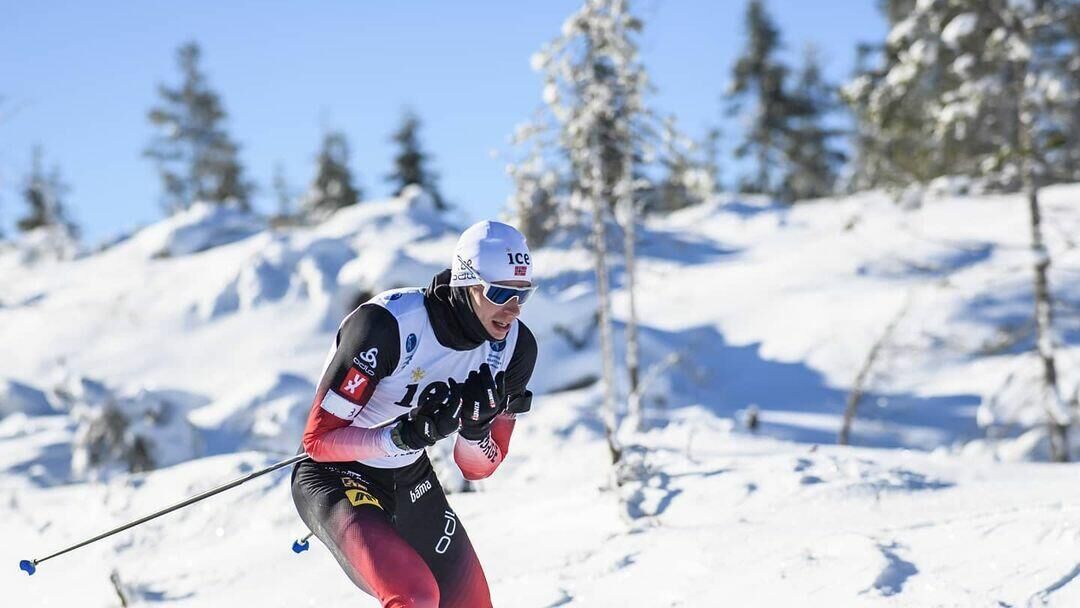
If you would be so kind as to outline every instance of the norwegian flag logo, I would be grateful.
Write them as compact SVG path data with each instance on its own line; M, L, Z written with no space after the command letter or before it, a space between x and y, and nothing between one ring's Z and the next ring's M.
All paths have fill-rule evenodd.
M527 274L527 266L516 266L515 269L515 276L526 276Z
M368 377L361 373L356 367L351 367L339 388L339 392L347 398L354 400L358 400L361 396L368 382Z

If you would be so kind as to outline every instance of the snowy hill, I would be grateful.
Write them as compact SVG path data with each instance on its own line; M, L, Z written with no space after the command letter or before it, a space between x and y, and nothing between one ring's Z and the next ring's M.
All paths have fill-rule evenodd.
M1075 466L1013 462L1046 457L1042 431L1023 432L1041 413L1024 395L1033 375L1030 255L1025 207L1020 197L929 198L920 209L900 209L881 194L867 194L782 208L743 200L719 202L652 221L641 234L640 309L645 367L656 371L646 398L647 431L623 434L635 478L613 490L600 419L590 257L580 248L535 250L541 293L522 313L540 342L533 413L518 426L507 463L477 491L449 497L478 548L498 606L906 605L1080 605L1080 493ZM217 606L250 601L274 606L367 605L319 544L297 557L288 548L304 531L290 499L284 470L46 564L30 579L16 569L17 560L44 554L280 459L295 450L321 365L339 319L368 294L403 285L423 285L445 265L460 227L434 211L421 192L398 199L364 202L314 227L271 231L253 216L197 206L91 255L30 256L16 246L0 250L0 523L0 583L15 605L117 606L117 585L135 605ZM1071 393L1080 382L1080 252L1080 185L1044 191L1063 389ZM874 344L881 350L870 371L849 448L833 447L849 390ZM101 420L109 407L128 421L117 431ZM122 474L137 455L157 470ZM755 433L741 424L750 407L760 413ZM109 432L120 432L122 449L104 450ZM615 295L616 319L625 318L626 293Z

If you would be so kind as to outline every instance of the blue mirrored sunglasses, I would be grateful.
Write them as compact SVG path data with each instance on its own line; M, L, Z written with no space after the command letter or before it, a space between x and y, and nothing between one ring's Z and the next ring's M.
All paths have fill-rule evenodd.
M514 297L518 298L518 305L524 305L530 298L536 289L535 285L524 287L516 287L489 283L481 278L477 277L484 289L483 293L485 298L493 304L501 306L506 304Z
M456 257L460 264L471 272L484 288L483 293L485 298L490 302L496 305L501 306L509 302L512 298L517 297L519 306L524 304L531 296L536 289L535 284L525 287L516 287L492 284L483 279L480 275L472 266L469 262L458 256Z

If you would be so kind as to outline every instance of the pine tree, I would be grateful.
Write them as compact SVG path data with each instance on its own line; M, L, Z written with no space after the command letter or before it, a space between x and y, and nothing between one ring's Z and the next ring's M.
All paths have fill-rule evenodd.
M1048 108L1054 115L1058 127L1044 136L1047 155L1047 182L1080 182L1080 103L1074 103L1080 93L1080 3L1057 2L1052 10L1063 20L1053 26L1040 28L1039 45L1055 61L1056 84L1047 89L1049 96L1059 98ZM1066 94L1062 96L1055 89L1059 89Z
M699 192L703 194L714 195L722 189L721 180L720 149L721 130L715 127L707 131L699 146L703 152L704 168L704 181L699 183Z
M889 25L891 27L904 20L915 8L916 0L879 0L879 8L885 15Z
M1027 6L1014 6L1007 0L941 0L934 2L894 2L888 7L893 26L882 50L881 68L868 68L845 87L844 96L857 115L859 133L855 175L859 186L924 183L942 175L962 175L979 178L979 187L1016 191L1024 186L1016 151L1023 128L1019 108L1023 98L1014 93L1019 72L1027 69L1016 59L1030 52L1040 80L1031 85L1045 88L1035 105L1044 120L1040 120L1042 176L1048 183L1078 179L1080 112L1073 101L1080 86L1080 67L1074 59L1080 36L1080 8L1074 0L1038 0ZM1026 26L1016 26L1020 13L1030 16ZM1060 21L1045 21L1050 14Z
M183 45L177 55L183 81L177 89L159 84L158 91L162 99L161 104L151 109L147 116L158 132L143 154L155 162L163 184L163 205L170 214L188 207L197 200L216 204L233 204L244 210L249 209L250 195L253 187L245 178L238 156L239 149L224 129L226 115L219 95L210 88L199 64L201 53L199 46L194 42Z
M281 163L275 163L272 181L272 186L277 208L277 218L284 221L293 216L294 193L285 172L284 167Z
M360 191L354 186L352 174L348 167L350 151L346 137L341 131L329 131L324 136L317 160L317 173L302 204L305 213L311 216L324 217L342 208L356 204L361 197Z
M641 21L631 15L626 0L586 0L581 8L564 22L562 35L545 45L533 58L533 66L545 75L544 99L554 123L559 148L568 165L571 205L578 201L586 204L579 210L589 218L598 297L598 313L604 393L603 415L609 448L613 462L619 462L622 451L615 438L616 427L613 335L609 297L608 232L612 212L617 209L622 232L631 312L627 324L627 366L633 395L639 390L634 295L634 250L640 209L636 166L650 155L651 115L642 101L648 86L647 74L638 57L636 38L642 27Z
M47 174L43 167L43 152L39 145L33 149L31 171L26 177L23 195L28 207L28 214L17 221L17 226L20 231L25 232L44 227L61 227L73 236L78 234L78 229L68 217L63 198L69 190L63 181L58 168L54 168Z
M659 163L663 170L663 176L650 194L646 208L650 211L666 213L704 202L716 192L717 171L715 150L719 132L715 129L707 133L705 141L700 144L679 131L674 117L668 117L662 125Z
M549 165L545 157L545 148L550 144L543 140L543 133L539 132L534 124L526 124L515 133L514 143L529 146L524 157L507 165L506 172L515 185L508 200L513 222L525 236L531 247L542 247L559 226L559 207L564 204L565 183L558 170Z
M867 119L866 115L869 111L869 95L888 71L875 65L875 58L884 55L884 45L862 42L857 45L855 67L851 82L841 89L841 97L856 118L851 140L853 155L848 190L857 191L900 183L902 179L890 179L899 173L892 165L888 150L894 140L881 137L875 122Z
M990 186L1021 190L1026 194L1033 256L1034 316L1037 356L1043 371L1038 401L1045 411L1053 460L1068 459L1067 431L1076 415L1065 403L1058 383L1053 326L1053 308L1049 279L1050 255L1044 243L1039 189L1068 171L1069 155L1061 149L1080 126L1073 121L1080 98L1074 59L1080 55L1080 41L1068 29L1080 18L1080 6L1072 0L1036 0L1024 3L1007 0L951 0L917 3L889 34L888 47L897 59L878 80L859 80L852 86L861 105L861 118L881 142L894 132L924 139L923 145L933 151L930 177L958 174L982 178ZM916 123L900 129L889 114L899 106Z
M430 156L422 149L419 138L420 119L413 111L407 110L403 113L401 125L392 135L391 140L399 147L394 159L394 171L385 178L395 186L394 194L399 195L408 185L419 185L431 197L437 209L446 209L447 205L441 195L437 186L437 174L428 167Z
M506 171L515 186L508 198L508 214L535 247L542 245L557 233L573 238L584 238L588 231L584 209L575 193L582 192L567 151L562 144L562 128L551 109L545 105L537 111L531 119L519 125L510 139L514 155L507 164ZM539 70L543 51L533 55L534 68Z
M792 94L792 109L788 133L784 143L785 172L778 197L787 201L826 197L834 193L834 189L840 167L847 157L832 145L832 140L841 133L824 125L827 116L836 108L835 89L823 79L815 48L809 46L804 53L804 61L796 87Z
M881 44L863 43L858 46L855 78L844 87L842 96L855 115L857 127L854 140L855 156L851 187L855 189L878 187L905 187L913 183L925 183L937 175L942 165L942 148L931 143L929 133L931 126L925 115L935 94L935 82L943 72L936 46L921 45L915 49L920 61L934 64L931 75L924 79L915 78L912 70L899 67L909 61L911 56L900 42L910 29L925 28L926 24L911 18L916 5L913 0L887 0L879 3L891 28L888 38Z
M32 154L32 168L25 181L23 196L28 207L28 211L26 216L18 220L17 226L21 231L26 232L55 223L54 211L56 204L56 193L48 186L46 177L41 166L41 151L40 147L35 147Z
M739 190L746 192L776 194L779 190L778 180L771 168L782 165L789 120L794 104L785 90L789 70L776 56L781 46L780 31L764 7L763 0L749 0L745 17L745 25L747 36L746 47L734 65L732 82L727 93L729 115L746 114L748 127L742 141L735 149L736 158L751 156L756 166L754 174L741 179ZM747 113L745 105L748 100L755 106Z

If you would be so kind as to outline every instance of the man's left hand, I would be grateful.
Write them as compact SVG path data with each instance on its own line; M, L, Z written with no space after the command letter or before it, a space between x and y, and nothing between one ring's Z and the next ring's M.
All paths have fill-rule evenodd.
M462 391L461 436L474 441L481 439L488 434L493 420L505 406L504 374L500 373L493 378L489 364L483 363L478 370L470 372Z

